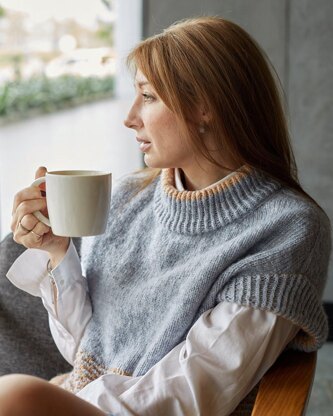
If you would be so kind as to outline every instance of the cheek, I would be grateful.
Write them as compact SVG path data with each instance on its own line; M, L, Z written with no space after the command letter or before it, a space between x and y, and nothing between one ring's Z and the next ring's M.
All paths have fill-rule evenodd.
M178 121L174 116L172 113L167 113L160 117L158 123L161 133L163 132L166 135L171 138L175 140L180 139L180 131L178 123Z
M154 133L159 127L161 125L160 118L158 115L153 112L147 111L148 110L142 112L142 119L144 127L147 132Z
M164 107L158 109L155 107L152 112L152 107L148 108L142 113L142 117L147 135L147 136L162 148L166 149L173 148L181 148L185 146L184 140L182 140L178 121L172 112L168 110Z
M179 129L177 128L176 121L170 117L160 117L157 115L153 115L146 117L145 121L144 121L147 133L150 134L152 139L159 140L162 144L162 142L166 141L166 145L170 138L175 139L179 134Z

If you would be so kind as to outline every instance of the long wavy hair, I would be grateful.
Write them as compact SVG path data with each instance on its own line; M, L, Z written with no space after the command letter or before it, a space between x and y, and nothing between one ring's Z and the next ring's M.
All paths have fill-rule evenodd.
M195 152L218 166L222 166L221 161L225 149L238 166L247 165L264 172L281 183L312 199L302 188L299 183L296 164L290 141L289 133L283 105L283 91L277 75L264 52L253 38L244 30L236 24L221 17L199 17L180 21L172 25L160 34L148 38L139 43L128 56L128 65L135 72L138 68L143 73L168 108L177 116L185 137L190 143ZM206 146L197 124L193 122L194 109L200 106L211 116L207 126L215 141L216 152L212 154ZM143 185L144 187L160 173L159 169L148 169L147 179Z

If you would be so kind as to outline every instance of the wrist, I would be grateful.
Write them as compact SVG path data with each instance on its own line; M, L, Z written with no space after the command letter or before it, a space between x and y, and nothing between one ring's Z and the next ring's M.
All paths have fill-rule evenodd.
M61 238L58 243L56 247L52 252L48 252L49 256L48 269L52 270L58 266L65 256L67 252L70 242L70 238Z

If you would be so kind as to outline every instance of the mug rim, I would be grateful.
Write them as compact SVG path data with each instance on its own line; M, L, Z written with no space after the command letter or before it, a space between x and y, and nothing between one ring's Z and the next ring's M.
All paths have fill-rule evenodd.
M112 175L112 173L108 171L88 170L81 170L78 169L74 170L61 170L51 171L46 173L46 176L57 176L62 177L60 176L67 177L88 177L105 176Z

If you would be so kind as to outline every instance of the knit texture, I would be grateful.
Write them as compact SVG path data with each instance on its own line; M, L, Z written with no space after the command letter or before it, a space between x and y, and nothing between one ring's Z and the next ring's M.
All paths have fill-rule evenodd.
M243 168L238 173L209 189L198 191L178 191L174 185L174 169L167 169L142 191L137 192L143 173L124 178L114 191L106 235L95 237L88 250L82 247L83 265L87 277L93 310L92 318L85 331L68 386L73 391L78 391L91 381L105 373L126 374L136 376L144 374L185 338L189 330L202 313L224 301L269 311L284 317L302 328L292 344L294 348L307 351L315 350L323 344L327 335L327 321L321 303L330 252L330 226L326 215L311 202L253 169Z

